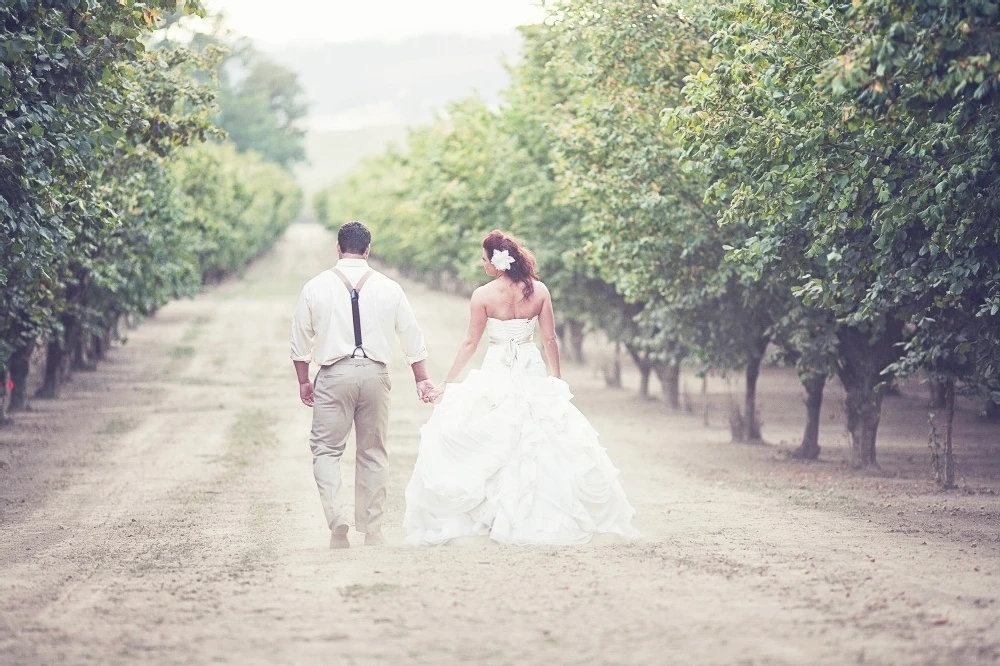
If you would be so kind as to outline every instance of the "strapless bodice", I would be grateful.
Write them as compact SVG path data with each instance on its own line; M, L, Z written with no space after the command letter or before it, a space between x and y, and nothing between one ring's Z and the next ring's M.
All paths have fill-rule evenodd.
M533 342L533 337L537 316L529 319L518 319L502 320L488 317L487 328L490 344L495 345L523 344Z
M546 376L545 366L538 349L534 344L534 332L537 321L537 316L527 319L518 319L502 320L488 317L487 328L490 345L482 367L484 371L519 372L527 371L531 375Z

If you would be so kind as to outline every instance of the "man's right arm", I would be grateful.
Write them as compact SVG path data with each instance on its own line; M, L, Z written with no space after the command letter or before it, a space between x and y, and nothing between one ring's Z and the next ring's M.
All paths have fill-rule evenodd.
M395 329L407 361L411 366L419 397L423 400L427 393L434 389L434 385L428 377L425 361L428 356L423 334L418 325L414 314L405 294L401 292L397 307Z
M312 383L309 379L309 363L305 361L294 360L293 362L298 380L300 399L305 406L312 407L314 403L314 388Z
M405 294L401 293L397 306L395 329L408 364L412 365L427 358L428 356L423 334L418 324Z

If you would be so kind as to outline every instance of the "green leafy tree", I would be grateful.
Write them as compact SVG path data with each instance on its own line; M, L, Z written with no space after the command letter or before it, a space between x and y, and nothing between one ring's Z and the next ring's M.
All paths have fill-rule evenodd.
M589 259L585 250L589 237L584 222L585 214L579 203L565 196L557 175L555 148L558 144L557 124L572 89L569 79L554 64L558 46L552 30L547 25L521 27L524 44L524 57L518 65L510 68L512 82L504 94L505 103L501 111L502 128L526 151L534 175L526 186L515 189L507 201L512 217L534 250L539 262L539 269L557 304L557 328L564 342L564 349L569 360L579 363L584 361L583 345L584 333L588 327L602 330L617 342L623 342L626 329L615 324L628 306L601 277L599 268ZM609 380L620 385L620 368L613 366Z
M248 45L238 45L220 71L222 82L218 102L221 109L219 125L241 151L256 151L267 160L285 167L305 161L305 131L301 124L308 110L303 90L294 72L268 58Z
M525 30L525 59L514 68L503 108L494 111L475 99L456 104L439 123L412 131L406 151L391 150L317 196L317 207L328 224L359 216L373 223L385 259L438 285L468 285L477 281L475 242L493 226L513 230L534 245L569 320L600 328L626 347L642 374L645 393L654 372L675 403L678 365L686 358L708 367L747 372L741 436L759 438L754 393L765 348L772 343L797 370L806 392L807 423L797 457L819 456L819 417L826 380L835 373L846 389L846 412L855 466L874 466L883 390L895 377L922 371L944 389L950 422L956 389L997 400L1000 258L996 214L998 54L994 53L999 20L993 3L961 3L806 0L732 0L710 4L687 0L647 3L585 0L549 3L547 24Z
M709 19L716 55L714 66L690 77L685 93L689 104L682 112L690 123L681 132L691 160L706 168L714 181L708 197L723 204L722 223L746 225L751 232L741 243L734 243L733 258L746 263L755 272L792 288L806 307L830 313L829 322L836 322L837 349L834 366L847 392L847 426L851 433L854 464L860 467L875 465L875 441L880 415L882 389L903 338L903 322L897 302L891 297L876 303L865 298L877 271L873 249L878 233L869 223L873 209L885 195L872 158L894 143L890 131L873 123L862 127L848 108L833 98L817 78L824 64L839 53L853 32L842 13L823 2L753 2L738 0L714 7Z
M172 166L179 194L187 200L189 222L198 229L193 249L196 256L195 266L200 280L205 283L213 283L240 271L250 262L272 246L302 210L301 190L289 172L253 153L242 154L230 143L214 143L208 142L181 151Z
M856 466L873 466L883 386L894 376L922 369L948 386L960 380L988 394L995 374L997 242L993 192L996 75L990 35L996 34L995 9L976 3L890 3L872 1L847 5L831 2L728 2L711 10L717 63L688 81L685 138L692 160L706 166L716 180L710 195L724 204L723 221L749 224L754 233L732 253L762 274L785 276L810 315L790 327L800 357L829 358L828 336L801 335L811 321L824 322L836 334L835 369L847 391L847 416Z
M79 2L3 5L5 38L0 42L0 86L5 92L2 121L9 131L1 135L0 242L0 369L15 379L11 407L22 407L31 351L39 343L46 345L45 377L39 396L56 397L61 379L71 366L85 368L102 355L121 317L149 315L170 299L193 293L205 280L239 268L266 248L297 213L301 196L288 173L255 157L210 145L192 147L218 134L214 126L213 51L202 53L163 43L147 50L143 39L160 24L161 11L176 9L177 3ZM217 191L186 189L179 162L190 150L215 151L214 172L226 174ZM207 203L235 190L240 194L224 201L227 232L218 243L217 220L203 214ZM200 12L196 3L186 3L185 11Z
M872 258L874 271L862 304L872 309L887 301L899 309L914 332L904 348L905 355L892 369L900 375L922 370L944 387L945 429L945 465L940 478L944 486L953 487L952 425L956 382L992 401L1000 398L1000 226L996 223L1000 206L1000 46L1000 13L995 3L879 2L856 2L847 13L857 29L843 52L828 63L821 78L838 100L851 106L852 121L864 128L877 127L891 137L891 143L869 159L880 194L871 212L871 227L877 231Z
M4 3L0 8L3 30L0 52L0 85L4 131L0 136L0 362L5 371L12 354L19 353L18 368L25 367L25 352L39 336L65 337L66 316L73 316L91 279L86 267L97 255L99 242L114 214L98 178L102 166L118 145L141 131L142 113L133 106L132 86L133 64L145 57L140 37L152 28L160 10L177 6L174 1L102 3L81 0L72 2ZM187 11L199 11L198 3L187 3Z
M778 308L784 300L771 293L769 284L753 279L741 266L725 262L725 245L742 237L739 225L718 226L718 204L703 199L709 181L700 171L690 168L674 135L663 123L663 110L680 105L686 77L708 63L713 55L703 23L697 19L700 2L657 3L595 2L561 2L552 10L561 56L554 64L574 82L557 135L563 181L587 213L588 247L604 275L631 302L645 306L638 330L651 336L633 356L645 376L651 366L670 387L671 401L676 404L679 363L687 356L697 357L703 364L724 368L745 367L747 380L740 438L760 439L756 409L756 382Z

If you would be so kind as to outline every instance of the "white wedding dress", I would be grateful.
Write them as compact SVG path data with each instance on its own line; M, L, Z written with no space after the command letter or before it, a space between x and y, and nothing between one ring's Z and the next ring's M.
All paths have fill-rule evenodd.
M459 537L484 536L503 544L574 544L586 542L596 533L612 533L628 537L639 536L630 523L634 513L617 478L619 473L598 441L598 434L571 401L572 395L566 382L548 375L540 351L532 342L536 319L490 320L486 323L490 344L481 370L472 370L465 382L451 384L421 432L421 440L413 475L407 487L404 524L409 544L440 544Z

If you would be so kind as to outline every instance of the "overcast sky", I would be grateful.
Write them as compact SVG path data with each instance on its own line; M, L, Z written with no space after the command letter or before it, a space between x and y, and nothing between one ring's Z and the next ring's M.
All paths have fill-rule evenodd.
M373 40L395 41L418 35L435 34L490 35L506 32L519 25L539 21L542 15L537 0L378 0L207 0L210 9L221 10L227 15L229 27L255 41L276 44L294 43L303 44Z

